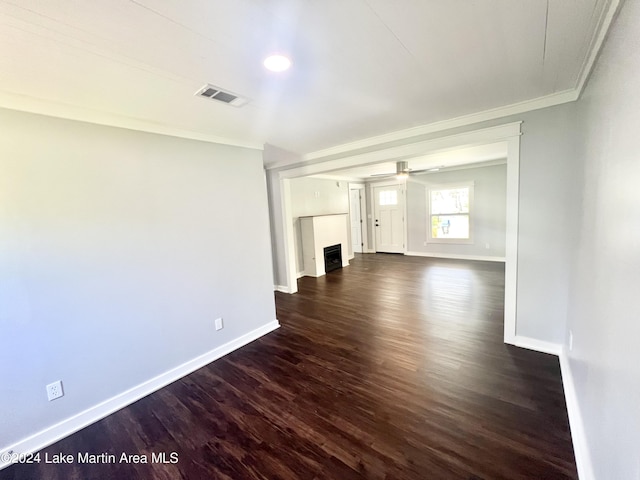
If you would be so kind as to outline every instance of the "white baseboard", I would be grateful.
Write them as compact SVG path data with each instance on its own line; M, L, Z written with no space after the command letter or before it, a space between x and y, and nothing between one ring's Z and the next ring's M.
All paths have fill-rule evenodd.
M579 480L595 480L595 475L592 466L582 418L576 392L568 356L565 349L563 348L559 357L565 396L576 463Z
M522 336L515 336L513 344L520 347L555 355L559 357L564 392L570 426L571 435L579 480L596 480L592 467L581 414L569 361L566 351L564 346L555 343L542 341Z
M503 262L507 261L504 257L473 255L456 254L440 253L420 252L414 251L409 251L404 254L410 256L414 256L429 257L450 259L473 260L482 261Z
M304 271L301 271L296 273L296 278L298 279L304 276L305 275Z
M290 291L289 287L281 285L274 285L274 290L279 292L286 293L290 293Z
M26 454L38 451L86 427L152 393L208 364L257 339L280 327L278 320L274 320L227 343L144 382L75 415L14 444L6 447L0 447L0 453L11 452L15 454ZM0 470L6 467L11 463L4 459L4 455L0 455Z
M543 341L528 337L517 335L514 338L513 345L523 348L553 355L560 356L562 349L562 345L555 343Z

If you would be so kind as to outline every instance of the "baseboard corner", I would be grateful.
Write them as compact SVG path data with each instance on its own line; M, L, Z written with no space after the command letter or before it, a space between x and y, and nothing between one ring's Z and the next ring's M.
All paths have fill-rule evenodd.
M516 335L513 340L513 345L523 348L553 355L560 356L562 352L562 345L556 343L544 341L529 337L518 335Z
M569 420L571 434L579 480L593 480L596 478L593 470L587 441L583 422L568 355L566 348L563 347L559 356L563 387Z

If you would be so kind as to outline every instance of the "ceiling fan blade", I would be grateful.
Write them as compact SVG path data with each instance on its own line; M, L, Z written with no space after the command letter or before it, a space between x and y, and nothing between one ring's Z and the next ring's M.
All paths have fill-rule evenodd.
M388 177L393 176L396 174L394 173L384 173L380 174L374 174L368 175L371 177Z

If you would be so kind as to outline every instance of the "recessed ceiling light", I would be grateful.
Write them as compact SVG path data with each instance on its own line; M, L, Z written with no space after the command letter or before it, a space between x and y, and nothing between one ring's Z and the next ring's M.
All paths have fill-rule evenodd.
M280 54L276 54L268 57L264 60L264 66L269 70L275 72L280 72L285 71L289 69L291 65L291 60L285 56Z

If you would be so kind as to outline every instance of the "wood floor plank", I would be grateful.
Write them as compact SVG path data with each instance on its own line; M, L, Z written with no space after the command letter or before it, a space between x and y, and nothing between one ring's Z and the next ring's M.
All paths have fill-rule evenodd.
M278 330L45 449L43 453L147 454L177 452L179 460L177 464L15 465L0 471L0 479L80 478L121 479L410 479L577 479L558 361L556 357L503 344L504 265L497 263L421 258L377 254L356 256L351 265L320 278L301 277L297 295L276 293L277 316L282 326Z

